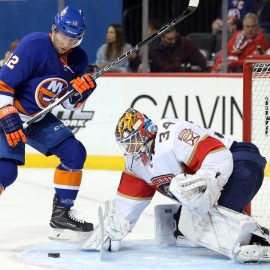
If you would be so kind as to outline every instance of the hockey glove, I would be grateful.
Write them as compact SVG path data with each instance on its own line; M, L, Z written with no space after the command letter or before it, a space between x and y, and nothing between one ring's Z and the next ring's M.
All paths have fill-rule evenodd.
M126 218L122 216L118 209L113 200L105 202L104 226L104 239L101 239L101 229L98 224L94 231L86 241L82 243L80 248L83 250L99 250L103 241L103 249L110 251L118 251L120 247L121 241L128 233L130 230L130 222Z
M0 109L0 123L6 135L7 143L8 141L9 146L14 147L21 141L25 143L26 142L26 138L25 134L23 130L22 122L19 116L19 114L17 110L14 106L10 105L7 106Z
M220 187L219 182L220 175L214 172L210 172L198 171L195 175L184 174L180 174L175 176L172 180L170 186L170 190L179 201L192 212L198 214L204 214L209 211L212 207L216 205L221 192L222 187Z
M96 83L94 79L90 77L87 73L83 76L83 80L81 77L77 77L77 78L70 81L70 83L72 86L78 93L71 97L70 102L72 105L73 103L75 108L79 108L93 92L96 87Z

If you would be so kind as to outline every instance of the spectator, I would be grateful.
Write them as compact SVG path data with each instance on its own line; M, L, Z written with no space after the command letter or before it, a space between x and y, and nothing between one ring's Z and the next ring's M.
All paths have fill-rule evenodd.
M242 21L245 15L250 12L254 12L255 14L257 7L257 0L228 0L228 8L227 21L228 33L230 37L233 33L242 28ZM223 26L222 25L222 21L221 16L215 20L212 24L212 31L213 35L220 35L222 31Z
M158 42L154 44L154 46L150 45L149 52L150 72L170 72L193 71L206 71L206 60L199 50L192 45L186 38L177 33L176 29L173 28L162 34Z
M10 48L9 51L6 52L4 57L1 61L0 59L0 68L2 67L11 55L12 53L15 49L19 43L19 40L17 39L15 40L10 44Z
M244 16L243 22L243 30L237 31L229 41L228 44L228 72L242 72L243 68L243 62L247 56L251 55L255 55L262 54L266 51L269 46L267 41L262 31L260 31L258 22L256 14L249 13ZM217 72L221 71L222 61L222 57L221 52L217 58L215 63L212 69L212 72Z
M95 64L100 68L102 68L107 65L115 59L122 55L125 52L131 49L131 45L125 42L125 38L124 31L121 25L117 24L112 24L108 27L106 37L107 42L100 47L97 52L96 60ZM131 71L130 64L133 60L135 60L137 56L136 54L131 54L129 58L119 63L118 66L110 70L112 72L127 72Z

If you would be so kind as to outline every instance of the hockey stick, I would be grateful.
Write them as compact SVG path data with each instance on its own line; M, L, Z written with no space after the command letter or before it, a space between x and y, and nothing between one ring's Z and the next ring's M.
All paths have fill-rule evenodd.
M100 232L101 241L100 246L100 260L103 261L104 259L104 255L105 257L104 252L105 254L104 245L104 230L105 232L104 225L104 219L103 212L101 206L99 206L98 211L98 216Z
M141 48L150 43L156 39L161 35L183 20L194 12L198 6L200 0L189 0L189 4L187 8L183 12L183 13L169 23L165 25L161 28L158 31L139 43L121 56L113 61L109 64L95 73L95 74L91 75L93 79L97 79L99 77L104 73L108 71L116 66L130 55L133 53L138 52ZM72 89L72 90L66 93L66 94L59 98L56 97L52 98L50 105L41 111L36 114L30 119L23 124L23 128L26 128L41 118L48 113L52 111L53 108L60 104L67 99L77 93L76 89Z

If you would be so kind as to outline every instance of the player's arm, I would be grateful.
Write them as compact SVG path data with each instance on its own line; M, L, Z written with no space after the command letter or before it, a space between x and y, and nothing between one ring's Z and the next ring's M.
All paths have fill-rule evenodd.
M14 147L20 142L26 142L26 137L23 129L22 122L19 116L19 114L16 108L12 105L8 105L1 108L0 109L0 125L1 125L6 136L6 140L7 140L9 146Z
M0 80L0 125L2 128L6 136L6 140L7 140L9 146L14 147L20 142L26 142L26 137L22 126L22 122L20 118L18 110L13 106L14 98L14 89L7 85L4 81Z
M9 146L14 147L20 142L26 142L26 137L22 126L22 122L20 118L18 110L13 106L14 100L14 96L15 88L19 83L21 78L24 78L25 74L23 70L24 65L20 63L20 57L17 55L21 54L19 49L18 54L12 54L5 64L1 70L0 77L0 125L5 133L7 142ZM21 61L24 62L24 60Z
M2 128L6 136L6 140L7 140L9 146L14 147L20 142L26 142L26 137L22 126L22 122L20 118L18 110L13 106L14 100L14 89L12 88L8 85L2 80L0 80L0 125ZM1 74L0 79L1 77L5 77Z
M176 196L179 201L192 211L199 213L204 213L210 210L215 205L216 205L223 187L226 183L232 172L233 166L233 161L231 152L224 145L221 141L208 135L205 130L189 122L187 127L182 127L175 143L175 148L174 150L179 159L186 165L186 173L182 173L176 176L172 181L170 185L170 191Z
M208 154L205 158L200 169L194 174L185 174L183 173L175 176L172 180L170 186L170 190L180 202L184 205L191 211L195 213L203 214L209 211L213 206L217 205L217 203L224 185L226 184L229 176L232 171L233 167L233 163L230 151L224 149L218 153ZM217 163L224 160L224 163L220 166L216 166L216 162ZM227 172L222 170L227 167Z
M31 45L25 50L26 45L23 40L18 46L2 68L0 75L0 124L6 136L7 141L10 147L14 147L20 142L26 142L26 138L24 132L18 110L13 106L14 102L14 95L15 89L20 83L26 79L35 67L33 60L32 62L33 55L28 52L32 51Z
M106 241L104 244L104 248L111 251L115 251L119 250L121 241L132 229L143 211L150 202L155 192L155 190L144 181L129 172L124 171L121 178L117 193L114 200L108 201L105 204L104 227L105 231L104 233ZM82 249L87 250L94 250L100 248L101 238L99 225L97 226L92 234L81 246Z
M133 228L139 218L141 214L144 210L149 204L155 193L155 189L143 180L138 177L132 173L128 171L123 171L121 179L118 189L117 193L114 199L115 203L118 207L122 215L130 221L131 228Z

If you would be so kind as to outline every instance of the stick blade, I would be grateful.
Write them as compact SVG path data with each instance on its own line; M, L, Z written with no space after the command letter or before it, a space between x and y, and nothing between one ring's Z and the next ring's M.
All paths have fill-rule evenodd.
M200 0L190 0L189 3L189 5L187 6L198 7Z

